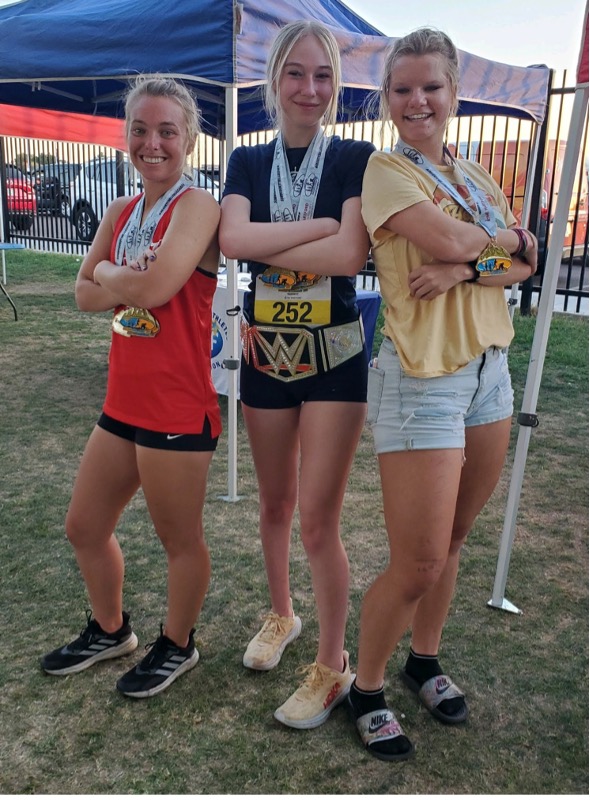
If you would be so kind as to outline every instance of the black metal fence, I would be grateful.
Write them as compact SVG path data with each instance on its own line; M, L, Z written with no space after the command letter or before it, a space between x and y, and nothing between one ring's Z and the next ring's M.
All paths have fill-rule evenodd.
M107 205L117 196L135 194L140 187L139 177L123 153L103 146L7 137L0 139L0 185L4 241L20 242L30 249L75 254L85 254ZM555 207L575 86L567 86L565 73L558 78L552 74L547 118L538 131L531 122L500 117L460 117L449 125L447 140L452 152L479 162L491 172L504 191L516 216L520 221L535 137L538 141L539 155L533 180L528 226L537 233L540 245L540 266L536 276L521 287L521 307L525 312L538 302ZM588 114L582 148L571 202L557 292L556 309L577 313L588 313ZM197 181L220 198L220 166L223 162L223 144L216 140L201 135L192 158ZM392 148L393 132L376 121L337 125L336 133L344 137L371 140L380 148ZM369 260L358 281L366 288L376 287L375 268ZM262 132L243 137L242 143L252 144L271 140L273 132Z

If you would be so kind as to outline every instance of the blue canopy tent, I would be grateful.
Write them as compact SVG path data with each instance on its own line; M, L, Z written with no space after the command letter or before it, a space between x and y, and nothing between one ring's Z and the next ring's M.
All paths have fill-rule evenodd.
M95 4L77 0L19 0L0 9L0 103L113 117L122 116L121 98L129 78L140 73L160 73L176 76L192 83L203 111L206 132L222 138L227 130L226 89L237 88L239 112L237 122L237 135L269 127L262 107L260 88L265 79L265 63L269 45L281 25L302 18L321 21L333 29L341 46L344 79L343 119L350 120L361 113L366 94L379 84L384 55L391 40L337 0L183 0L163 5L161 0L103 0ZM513 67L461 52L461 114L496 113L542 121L544 115L548 70Z
M365 99L379 85L385 54L392 41L337 0L180 0L165 4L160 0L103 0L95 4L80 0L16 0L13 4L0 8L0 104L119 118L123 113L122 97L132 77L156 72L179 78L192 86L204 116L204 132L219 138L224 145L225 162L236 145L238 135L271 127L263 109L262 98L267 52L280 26L300 18L321 21L332 29L341 47L344 86L341 121L366 118ZM545 114L549 71L546 67L521 68L490 61L462 51L460 57L459 115L496 114L542 122ZM228 500L237 499L237 370L230 371L228 435ZM231 355L228 364L237 366L239 349L236 317L229 317ZM236 262L227 262L231 306L238 306ZM0 121L0 134L10 134ZM527 196L522 218L527 219Z

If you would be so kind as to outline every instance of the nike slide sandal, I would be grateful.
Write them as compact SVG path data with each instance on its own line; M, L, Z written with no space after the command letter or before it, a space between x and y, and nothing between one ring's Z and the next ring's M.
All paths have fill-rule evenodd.
M350 701L347 697L348 712L355 723L362 742L369 753L378 759L391 762L405 760L413 756L414 748L405 735L393 712L386 708L373 711L360 717L356 718ZM391 741L401 736L409 743L409 749L396 753L383 751L375 748L377 744L387 741Z
M465 722L468 717L468 709L463 691L452 682L448 675L439 675L432 678L421 685L403 670L400 673L400 678L409 689L417 695L422 705L438 720L446 724L457 724ZM453 714L444 713L439 707L442 702L454 698L462 698L463 702L459 709Z

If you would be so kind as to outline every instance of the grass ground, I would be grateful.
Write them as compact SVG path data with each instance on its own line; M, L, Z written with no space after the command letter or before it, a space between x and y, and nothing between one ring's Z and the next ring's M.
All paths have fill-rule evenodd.
M423 710L395 676L405 657L406 641L390 661L386 691L416 747L415 760L397 766L366 758L343 709L337 709L323 727L305 733L282 728L271 714L295 687L295 668L314 659L317 625L306 559L295 531L292 559L293 599L304 624L303 634L271 674L250 674L241 665L242 651L266 608L267 598L257 526L256 487L241 420L238 435L239 502L231 505L218 498L226 493L226 439L222 440L212 467L205 517L214 573L197 632L201 663L165 693L148 701L129 701L114 691L115 680L140 654L62 679L43 675L38 666L39 656L78 633L85 623L86 594L63 530L63 520L80 454L100 408L105 386L109 315L83 315L75 309L72 290L77 259L26 252L8 254L8 288L19 309L19 322L0 296L0 368L2 395L0 510L1 579L0 584L0 792L6 794L588 794L588 319L559 316L553 320L538 408L541 424L532 435L506 594L524 613L514 615L489 608L509 480L510 460L498 490L479 519L465 549L457 594L448 620L441 656L446 669L467 692L472 714L467 726L445 729ZM354 665L362 595L387 558L377 467L368 433L364 433L355 461L341 522L351 564L350 612L347 639ZM119 536L127 561L126 602L142 645L154 639L164 612L165 580L163 555L139 495L120 520ZM509 354L518 403L524 384L535 319L516 318L517 338Z

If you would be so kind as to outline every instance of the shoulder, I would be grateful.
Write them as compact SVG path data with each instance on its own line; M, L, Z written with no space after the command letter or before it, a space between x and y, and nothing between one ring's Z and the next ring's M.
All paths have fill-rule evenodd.
M141 194L131 198L124 196L115 198L109 205L107 211L108 215L117 218L128 208L130 210L139 202L143 195Z
M271 141L273 142L255 145L241 145L233 150L230 157L230 165L232 161L246 164L255 163L262 159L273 156L275 145L275 140Z
M115 198L109 205L104 215L105 223L109 223L114 231L119 220L123 223L128 218L135 205L139 202L143 195L141 194L131 198L124 196Z
M205 189L197 187L190 187L178 197L175 207L183 211L185 210L190 213L197 212L202 215L205 214L209 215L211 214L219 216L219 204L210 192Z
M373 177L381 175L389 177L396 176L401 176L407 178L415 176L417 168L411 161L404 156L392 152L375 150L369 157L366 172Z
M375 150L375 146L370 142L362 140L344 139L334 136L331 140L328 152L332 151L333 155L343 160L347 160L352 159L356 162L360 161L366 164L370 156Z

